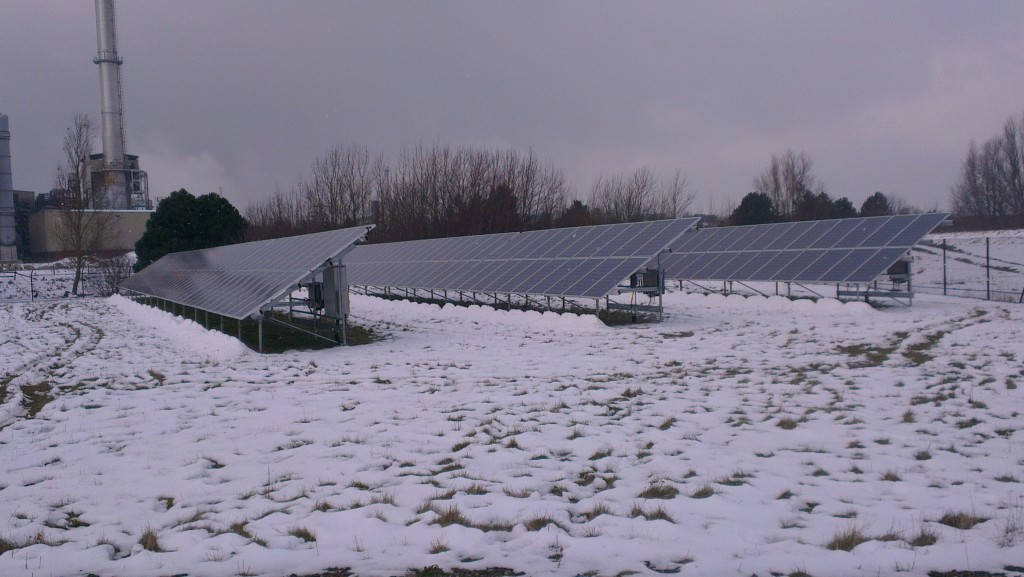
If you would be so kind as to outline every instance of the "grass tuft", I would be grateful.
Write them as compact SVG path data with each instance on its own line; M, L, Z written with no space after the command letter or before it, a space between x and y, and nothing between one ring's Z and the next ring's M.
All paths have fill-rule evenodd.
M429 551L430 554L439 554L450 550L450 546L445 540L443 535L432 540L431 545Z
M987 518L976 516L970 513L963 511L947 511L937 522L961 530L968 530L980 523L987 521Z
M715 490L710 484L706 484L692 491L689 495L691 498L700 499L708 498L716 494Z
M156 534L152 527L147 526L140 538L138 542L146 551L158 552L161 550L159 546L158 539Z
M295 526L289 530L288 534L292 536L300 539L307 543L316 542L317 538L313 532L306 528L301 526Z
M923 547L933 545L938 542L939 537L938 533L926 527L922 526L914 536L907 541L911 547Z
M644 491L639 494L639 498L648 499L671 499L675 497L679 494L679 490L675 486L659 483L649 485Z
M832 550L851 551L857 546L869 540L870 540L857 526L851 526L846 529L836 533L826 546L827 549Z
M439 515L433 522L443 527L456 524L466 526L470 526L470 523L460 510L457 505L450 505L438 511L435 508L435 512Z
M796 428L798 424L796 420L786 417L779 420L776 424L777 427L786 430L791 430Z
M549 515L543 515L531 518L523 523L527 530L532 532L540 530L550 525L553 525L561 529L565 530L565 528Z

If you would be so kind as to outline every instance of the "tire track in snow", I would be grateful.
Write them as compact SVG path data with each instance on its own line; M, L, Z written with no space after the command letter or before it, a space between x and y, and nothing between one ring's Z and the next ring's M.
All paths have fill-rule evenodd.
M95 350L104 336L103 331L95 325L84 321L73 323L66 320L71 306L67 303L46 303L35 305L16 305L11 307L9 318L14 324L13 338L8 336L3 344L11 359L20 359L11 367L6 368L0 380L0 431L21 417L33 418L47 404L52 401L56 382L75 360ZM46 328L46 334L59 335L59 341L46 343L40 349L38 341L24 341L21 335L20 327L43 324Z

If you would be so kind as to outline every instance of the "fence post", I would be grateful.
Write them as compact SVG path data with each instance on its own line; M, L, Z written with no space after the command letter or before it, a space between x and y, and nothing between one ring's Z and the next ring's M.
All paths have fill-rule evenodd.
M986 300L991 300L991 277L990 254L990 237L986 237Z
M942 241L942 259L943 281L943 295L947 297L947 242L945 238Z

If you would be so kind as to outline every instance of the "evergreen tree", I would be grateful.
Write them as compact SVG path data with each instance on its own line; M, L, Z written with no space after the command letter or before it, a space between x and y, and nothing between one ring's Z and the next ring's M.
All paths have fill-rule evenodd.
M853 218L858 216L858 212L851 201L846 196L833 201L832 218Z
M764 224L778 221L778 215L772 199L766 193L750 192L742 200L740 204L733 212L730 217L730 224L737 226L741 225Z
M137 262L135 266L137 272L167 254L175 252L215 247L240 242L244 236L246 223L238 211L227 200L215 193L209 193L197 198L182 188L161 201L147 223L145 232L136 244Z
M892 214L892 210L888 198L881 192L876 192L864 201L860 210L860 216L864 217L887 216Z
M585 226L594 224L590 209L586 204L579 200L574 200L556 219L554 223L556 227L572 227Z

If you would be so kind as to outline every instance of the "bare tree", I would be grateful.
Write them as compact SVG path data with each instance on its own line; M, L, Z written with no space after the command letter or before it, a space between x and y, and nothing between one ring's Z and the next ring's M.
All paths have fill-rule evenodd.
M108 296L117 292L117 289L121 282L131 276L133 267L132 259L126 254L123 254L100 260L98 263L101 279L100 291L103 296Z
M689 209L696 197L696 192L690 190L687 177L678 169L674 174L672 179L667 181L663 181L661 188L662 202L661 215L671 218L679 218L689 213Z
M922 212L920 208L912 204L904 197L898 193L889 193L888 198L890 210L892 214L901 215L914 214Z
M591 206L598 214L598 219L604 222L634 222L656 218L676 218L683 215L688 209L695 197L695 193L689 191L686 177L680 171L676 172L671 180L662 180L650 167L641 167L628 176L599 177L592 189L589 201Z
M310 174L286 192L279 191L270 199L250 206L246 212L251 240L355 225L375 219L378 227L372 234L373 241L392 241L547 228L561 215L568 203L569 189L562 172L552 165L541 162L532 151L525 153L513 150L487 150L420 145L404 151L394 164L385 163L381 154L374 155L359 147L334 147L313 163Z
M591 190L590 204L600 215L601 219L606 222L634 222L646 220L658 209L658 183L654 172L648 166L636 170L630 175L600 176Z
M772 154L769 164L753 182L754 191L769 196L782 220L791 220L801 199L808 193L816 195L825 192L824 187L811 172L813 162L807 154L802 152L798 154L790 150L781 156Z
M75 272L72 293L78 294L81 287L83 270L89 259L108 246L113 234L113 215L108 211L95 210L95 198L88 179L87 162L91 154L93 138L91 122L87 115L78 112L75 116L73 126L68 129L63 141L63 164L58 167L55 184L60 196L58 203L59 211L54 233L61 252L71 257Z
M1007 119L1001 133L980 146L971 143L959 177L951 192L951 203L958 221L966 221L975 226L1019 226L1024 223L1024 113L1020 117Z
M302 186L309 216L314 221L316 229L325 230L357 225L368 217L369 203L374 187L374 173L383 163L382 157L372 158L368 150L355 146L349 147L335 146L319 157L312 165L309 179Z

